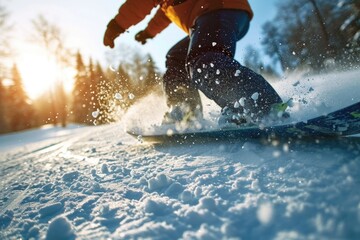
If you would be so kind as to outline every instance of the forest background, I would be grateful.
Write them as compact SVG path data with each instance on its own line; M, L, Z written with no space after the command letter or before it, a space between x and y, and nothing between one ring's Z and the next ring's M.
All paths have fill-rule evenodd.
M48 62L52 62L53 70L46 66L38 70L38 77L48 74L50 84L36 97L29 97L29 90L25 87L22 74L19 70L18 63L13 61L16 50L13 45L12 33L16 27L10 20L11 15L4 1L0 1L0 133L13 132L49 124L65 126L70 123L89 125L105 124L118 121L134 103L150 93L163 94L161 79L163 73L157 65L151 55L143 52L137 48L122 45L113 51L106 53L107 63L103 64L99 60L85 56L80 50L67 45L63 29L42 15L39 15L31 21L32 28L28 32L27 40L44 50ZM360 0L301 0L295 1L283 0L277 2L275 17L262 25L261 48L250 46L245 48L242 64L262 74L268 79L274 81L284 79L286 75L297 71L306 74L315 74L332 71L345 71L350 69L359 68L360 38Z

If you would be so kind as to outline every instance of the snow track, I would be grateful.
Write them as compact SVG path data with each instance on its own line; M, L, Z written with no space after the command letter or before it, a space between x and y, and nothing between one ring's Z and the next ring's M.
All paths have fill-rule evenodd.
M141 238L164 239L230 239L356 239L360 237L360 194L358 190L360 186L360 137L339 139L292 142L274 141L270 142L252 141L245 142L172 145L152 145L142 144L122 132L122 126L112 125L103 127L85 128L68 135L4 151L0 155L0 235L0 239L27 238L45 238L50 239L54 236L83 239L136 239Z

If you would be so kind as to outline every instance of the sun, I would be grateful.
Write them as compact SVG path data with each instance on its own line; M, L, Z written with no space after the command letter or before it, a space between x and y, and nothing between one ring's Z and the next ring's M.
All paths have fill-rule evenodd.
M18 68L22 78L24 87L30 99L35 99L43 94L53 90L56 85L60 80L63 85L65 92L70 92L72 89L73 83L72 79L74 74L73 70L70 68L61 68L54 58L45 51L44 49L35 47L29 47L22 50L16 61Z
M40 49L30 49L22 52L17 61L17 63L21 76L23 80L24 87L29 97L33 99L50 90L57 80L57 76L59 69L55 61L52 60L46 53Z

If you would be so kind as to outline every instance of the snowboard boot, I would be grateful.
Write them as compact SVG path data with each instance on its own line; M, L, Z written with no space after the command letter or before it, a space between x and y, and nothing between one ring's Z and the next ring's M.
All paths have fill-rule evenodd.
M196 107L195 109L191 109L189 105L185 103L181 103L183 104L174 105L170 107L169 111L165 113L162 123L163 125L166 124L176 124L180 123L185 124L190 124L193 122L197 122L202 120L203 119L203 115L201 109L201 107Z
M279 120L284 120L290 118L290 114L287 112L286 111L288 107L291 107L292 103L292 99L290 99L286 102L273 104L271 107L268 117L269 119L274 121Z
M236 108L225 107L221 110L221 114L218 120L218 124L220 127L235 126L247 126L252 125L254 124L254 120L249 116L240 111L240 109Z
M289 101L281 103L272 104L269 112L266 116L260 112L258 114L250 113L245 110L241 108L229 107L224 107L221 112L221 114L218 121L218 125L221 127L232 125L243 126L248 126L260 124L264 119L268 121L276 121L288 119L290 115L286 110L291 104L291 98Z

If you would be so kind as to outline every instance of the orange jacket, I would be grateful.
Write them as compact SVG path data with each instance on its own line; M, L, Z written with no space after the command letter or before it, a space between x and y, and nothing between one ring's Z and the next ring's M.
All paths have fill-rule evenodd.
M182 0L177 2L183 2L180 4L173 4L177 0L127 0L120 8L118 13L115 18L116 22L124 29L127 29L132 26L135 25L145 18L145 16L149 14L154 7L161 6L153 18L149 23L146 30L152 37L164 30L172 21L187 33L189 33L190 28L194 25L196 18L201 15L208 12L219 9L237 9L247 11L251 19L253 17L253 13L247 0Z

